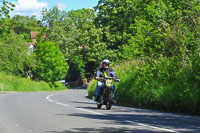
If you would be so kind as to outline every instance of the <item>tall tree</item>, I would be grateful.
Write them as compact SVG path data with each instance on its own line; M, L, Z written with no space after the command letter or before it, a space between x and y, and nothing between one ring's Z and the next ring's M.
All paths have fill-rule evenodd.
M97 12L97 16L95 20L95 23L97 27L102 27L104 36L103 41L107 43L108 48L113 49L117 49L120 51L121 51L121 47L122 45L127 43L124 33L127 33L132 32L129 29L130 24L132 24L135 16L136 15L133 11L131 6L131 2L133 1L127 0L100 0L98 4L95 8Z
M84 9L73 10L68 12L67 15L68 19L67 20L71 23L72 23L76 26L83 31L86 30L87 30L93 27L93 22L96 16L95 15L95 11L92 9L88 9L82 8Z
M50 10L44 9L42 14L43 14L42 24L49 28L44 28L44 32L40 35L45 34L46 38L44 38L44 42L46 40L52 42L50 41L55 41L56 43L64 54L66 59L68 59L68 62L70 66L70 70L68 75L68 79L72 79L75 80L78 78L85 78L86 74L85 68L86 62L86 56L85 56L87 51L84 47L89 46L88 42L89 42L88 30L90 30L93 26L93 22L95 15L94 10L90 9L82 9L68 12L62 11L59 10L58 7L54 7L54 8Z
M178 55L185 54L188 50L193 51L197 48L199 41L198 42L199 35L199 31L196 29L199 29L199 16L200 16L199 12L200 2L197 0L181 1L165 0L167 1L158 0L143 1L143 4L140 5L140 1L137 5L137 0L132 3L132 8L139 10L136 18L135 16L134 23L130 27L134 34L129 34L131 37L128 42L128 46L124 46L124 52L126 57L135 57L143 55L144 56L152 56L152 55L157 57L162 56L167 56L169 57Z
M47 8L43 8L42 13L41 11L42 15L42 19L41 24L46 27L50 28L52 26L56 23L59 24L57 23L62 23L65 19L67 14L66 11L60 11L58 7L59 6L57 6L53 7L54 8L48 10Z

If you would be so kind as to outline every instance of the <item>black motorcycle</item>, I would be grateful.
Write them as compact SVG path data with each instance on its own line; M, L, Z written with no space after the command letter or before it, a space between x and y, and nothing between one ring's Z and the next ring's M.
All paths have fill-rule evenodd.
M99 79L104 83L101 90L100 95L97 102L97 108L99 109L103 106L101 105L106 105L106 109L109 110L110 110L113 103L113 95L114 91L113 87L114 79L113 77L106 77Z

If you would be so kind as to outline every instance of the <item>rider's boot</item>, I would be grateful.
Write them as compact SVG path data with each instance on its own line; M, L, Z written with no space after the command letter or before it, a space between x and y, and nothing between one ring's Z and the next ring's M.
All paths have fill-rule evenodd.
M93 100L97 102L99 101L99 96L95 96L97 97Z
M118 103L113 99L112 102L114 103Z
M112 102L116 104L117 103L114 99L114 96L112 99Z

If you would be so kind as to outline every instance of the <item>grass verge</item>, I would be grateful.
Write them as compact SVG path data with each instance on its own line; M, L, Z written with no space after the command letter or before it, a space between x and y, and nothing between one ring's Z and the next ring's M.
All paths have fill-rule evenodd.
M59 82L55 82L54 84L45 82L43 81L38 82L30 80L30 79L20 77L16 76L9 75L3 72L0 72L0 91L18 91L22 92L33 91L55 91L67 89L63 84Z

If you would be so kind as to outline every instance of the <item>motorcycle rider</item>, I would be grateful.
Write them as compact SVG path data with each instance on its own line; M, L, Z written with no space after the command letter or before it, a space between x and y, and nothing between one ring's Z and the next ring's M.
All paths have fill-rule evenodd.
M100 94L103 84L103 82L99 80L100 78L105 77L113 77L115 82L120 82L119 78L117 76L113 70L114 69L109 68L110 62L108 59L104 59L102 62L102 63L100 67L97 71L95 77L96 81L97 79L97 84L95 94L96 97L95 100L97 103L100 95ZM114 98L115 87L113 84L114 93L113 91L113 96Z

